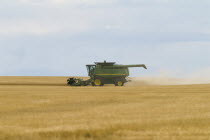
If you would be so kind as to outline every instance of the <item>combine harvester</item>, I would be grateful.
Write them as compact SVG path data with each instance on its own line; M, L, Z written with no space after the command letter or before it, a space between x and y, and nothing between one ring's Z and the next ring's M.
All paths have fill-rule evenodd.
M103 61L105 62L95 62L95 64L87 65L86 65L88 72L88 77L89 75L90 79L86 80L81 79L72 77L67 80L67 84L71 86L86 86L90 84L92 84L92 86L104 86L104 84L113 84L116 86L124 86L124 83L128 82L127 78L129 75L129 67L142 67L146 69L148 68L143 64L133 65L118 65L114 63L116 62L109 62Z

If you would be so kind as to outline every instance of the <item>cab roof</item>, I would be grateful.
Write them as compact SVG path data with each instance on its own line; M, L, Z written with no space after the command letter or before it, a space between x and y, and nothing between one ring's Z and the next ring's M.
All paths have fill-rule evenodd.
M103 61L105 62L95 62L95 64L88 64L85 66L93 66L100 65L111 66L115 64L117 62L109 62Z

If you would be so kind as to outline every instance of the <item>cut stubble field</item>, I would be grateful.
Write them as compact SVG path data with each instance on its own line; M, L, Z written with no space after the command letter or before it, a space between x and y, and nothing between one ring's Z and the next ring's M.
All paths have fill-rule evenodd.
M175 86L141 85L118 87L113 86L95 87L90 86L84 87L70 87L65 85L67 77L0 77L0 140L36 140L40 139L47 140L63 140L67 139L78 140L127 140L135 140L146 139L150 140L186 139L190 140L195 139L210 139L210 85L177 85Z

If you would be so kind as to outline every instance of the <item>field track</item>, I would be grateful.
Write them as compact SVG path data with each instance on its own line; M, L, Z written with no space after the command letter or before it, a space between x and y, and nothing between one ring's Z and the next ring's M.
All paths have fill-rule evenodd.
M94 87L90 86L84 87L72 87L66 86L66 81L67 77L0 77L0 140L36 140L40 139L47 140L65 140L69 139L78 140L139 140L144 139L153 140L166 140L171 139L178 140L182 139L191 140L210 140L210 85L191 85L161 86L156 85L152 86L140 85L130 86L130 84L124 87L107 86L103 87Z

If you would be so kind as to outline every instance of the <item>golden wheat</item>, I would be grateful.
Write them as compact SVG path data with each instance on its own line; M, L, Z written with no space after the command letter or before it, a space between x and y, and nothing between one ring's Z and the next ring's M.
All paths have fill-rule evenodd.
M178 139L176 140L185 139L210 139L210 85L192 85L170 86L133 86L117 87L113 86L97 87L70 87L65 85L66 77L0 77L0 140L36 140L40 139L49 140L62 140L66 139L85 140L99 140L103 139L116 140L127 140L152 139L157 140Z

